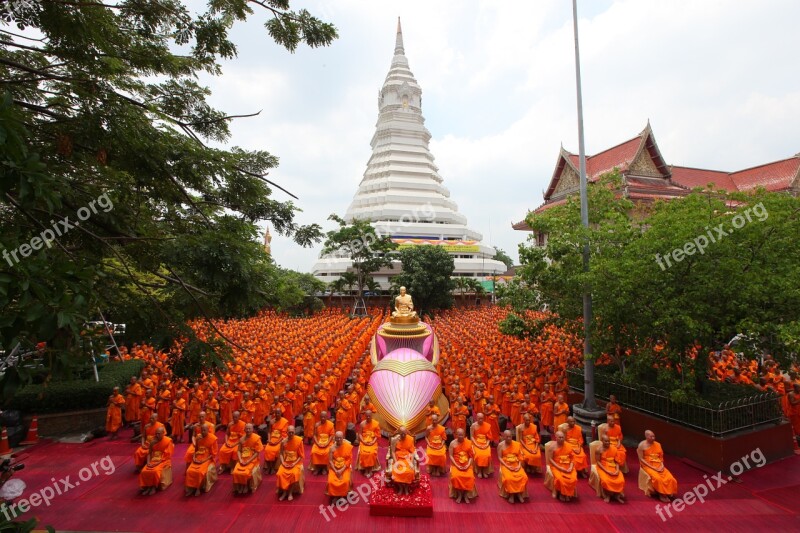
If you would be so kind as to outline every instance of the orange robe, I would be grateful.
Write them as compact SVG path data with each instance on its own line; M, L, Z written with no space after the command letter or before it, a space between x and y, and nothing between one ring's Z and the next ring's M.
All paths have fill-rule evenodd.
M106 432L113 433L118 431L122 424L122 412L121 407L126 404L126 399L119 393L110 398L109 401L106 419Z
M556 402L553 408L553 427L557 429L561 424L566 423L569 415L569 405L565 402ZM558 411L562 412L562 414L556 415L555 413Z
M378 458L378 441L380 434L380 425L374 418L371 423L367 423L362 427L359 440L358 457L358 469L365 469L369 468L374 470L379 467Z
M228 466L237 460L236 452L238 451L239 442L245 433L245 428L246 424L240 420L237 423L233 424L229 427L229 432L225 442L221 447L219 451L219 463L224 466Z
M529 466L541 468L542 464L542 454L539 446L540 438L535 424L531 423L521 431L520 435L522 439L520 443L522 447L522 461Z
M488 422L492 430L490 440L497 442L500 436L499 423L500 408L494 403L485 409L485 414L486 416L485 421Z
M251 433L250 437L245 439L240 445L239 450L242 460L246 462L255 455L257 457L245 465L238 461L232 472L233 483L239 485L249 485L253 475L253 471L260 467L258 455L264 448L260 436L255 433Z
M589 460L583 448L584 440L583 441L582 428L576 423L572 428L568 429L565 436L566 445L568 445L572 448L574 455L573 461L576 470L585 470L589 468Z
M454 461L450 469L450 484L453 490L473 491L475 488L475 475L474 468L467 468L465 471L457 467L465 468L469 463L469 459L474 459L474 449L471 441L465 438L463 442L456 444L452 454Z
M283 458L277 472L277 489L285 491L292 489L296 493L302 493L303 489L304 469L303 463L304 457L304 446L302 437L295 435L287 439L283 447Z
M577 475L577 469L573 468L571 472L567 473L551 467L551 471L554 478L554 487L556 491L565 496L572 497L576 495ZM554 448L552 459L553 462L566 469L573 462L574 454L572 447L567 442L563 446Z
M627 458L627 452L622 443L623 436L621 428L618 424L611 428L607 428L605 432L609 439L611 445L615 447L618 454L617 459L617 463L621 465L625 465Z
M415 439L410 435L406 435L405 438L401 438L396 442L394 454L395 461L392 467L392 479L394 482L408 484L413 482L416 474L414 469L412 460L415 452Z
M453 417L452 424L453 434L459 429L463 429L467 433L467 418L469 415L469 409L466 405L461 405L453 411Z
M426 451L428 458L427 464L431 466L445 467L446 463L447 450L445 445L446 437L446 429L440 424L429 432L427 439L428 439L428 445Z
M143 435L146 445L144 447L140 445L134 453L134 457L135 467L142 468L146 463L149 450L149 445L155 438L156 431L159 427L163 427L165 426L157 421L149 427L144 426Z
M515 441L511 441L501 452L501 458L510 468L507 467L501 463L500 468L500 475L498 479L498 487L501 496L506 497L510 494L526 494L526 488L528 477L521 465L522 448L519 442ZM512 468L518 468L513 471Z
M179 398L175 403L172 413L171 421L172 429L172 437L182 437L185 430L185 422L186 402L184 398Z
M159 442L153 441L150 446L150 461L141 471L139 475L139 484L141 488L152 487L159 487L165 469L171 466L171 457L174 450L173 440L168 437L164 436Z
M144 392L138 382L131 385L126 388L125 417L126 422L134 422L140 419L140 409L141 399L144 394Z
M600 480L601 486L605 491L615 493L620 493L624 492L624 488L625 482L623 474L618 468L618 464L617 459L619 452L614 445L610 445L608 449L603 452L601 456L602 463L605 468L611 471L617 470L617 474L612 476L607 473L598 467L596 470Z
M333 465L336 469L344 469L340 478L332 468L328 469L327 489L326 494L333 497L346 497L352 486L352 456L353 446L348 441L343 440L341 445L337 446L333 451L330 458Z
M218 451L218 440L215 434L209 432L205 438L198 438L192 460L186 472L185 479L185 486L189 488L199 489L204 482L210 466L215 464L216 458Z
M474 452L474 461L476 466L482 468L491 466L491 460L492 462L490 443L492 435L492 428L485 420L482 425L478 426L474 431L472 443L475 449Z
M553 416L553 406L555 399L555 395L551 392L547 394L543 393L544 397L542 399L540 406L540 419L543 427L549 427L553 426L554 419Z
M327 465L329 461L329 455L330 447L333 443L334 429L334 425L330 420L326 420L324 423L320 422L313 431L314 438L314 442L311 449L311 463L316 466Z
M614 404L608 403L606 407L606 411L608 415L612 415L617 422L619 421L621 412L621 408L618 404Z
M641 468L650 476L652 485L656 492L663 495L676 495L678 490L678 485L676 480L672 474L665 468L661 473L641 463ZM658 467L663 465L663 451L659 442L654 442L648 449L643 451L643 457L651 465Z
M270 429L269 439L264 449L264 460L270 462L277 461L282 440L286 438L288 434L289 421L283 417L275 422Z

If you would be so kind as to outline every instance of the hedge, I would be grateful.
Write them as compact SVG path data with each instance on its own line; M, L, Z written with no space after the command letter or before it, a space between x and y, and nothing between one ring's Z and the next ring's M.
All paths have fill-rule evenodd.
M105 407L114 387L119 386L122 391L129 382L131 376L139 376L144 365L143 361L137 360L108 363L102 366L98 366L100 382L95 381L93 376L89 379L51 382L47 384L31 384L16 392L7 409L14 409L19 410L26 414L54 413L67 411L93 409Z

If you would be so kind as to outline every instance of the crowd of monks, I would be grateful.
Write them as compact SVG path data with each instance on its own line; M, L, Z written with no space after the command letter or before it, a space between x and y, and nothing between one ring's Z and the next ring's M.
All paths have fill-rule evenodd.
M578 475L585 477L603 500L624 502L624 475L628 470L619 417L620 409L613 398L607 405L608 422L599 426L598 439L586 449L582 428L575 421L566 402L566 369L581 362L581 341L556 326L549 326L537 340L525 341L499 333L497 323L507 312L498 307L444 312L431 322L438 336L441 353L438 368L451 407L446 427L441 423L442 413L433 401L428 405L423 454L416 438L401 427L389 440L388 453L380 457L381 428L374 416L375 406L365 392L370 370L368 343L385 317L378 309L368 318L356 319L327 311L305 319L291 319L268 311L248 320L219 321L214 325L238 346L228 371L220 376L204 376L192 383L171 373L168 356L145 345L132 347L125 355L145 361L141 376L132 378L123 395L116 389L108 402L107 430L114 439L124 423L139 428L134 456L141 494L151 495L173 483L173 468L182 469L186 496L198 496L210 490L220 475L230 473L234 494L253 493L267 476L273 476L278 499L290 501L303 492L305 474L327 476L326 493L333 501L353 491L353 470L368 478L379 472L401 495L413 492L423 466L432 477L449 477L450 497L467 504L477 496L476 478L497 477L497 493L511 503L526 501L529 476L539 475L553 497L565 501L575 498ZM639 485L642 490L666 501L677 494L677 483L663 464L663 451L650 431L637 450L641 471ZM174 445L187 440L183 464L173 464ZM540 436L545 432L553 438L543 447ZM448 446L448 428L453 436Z

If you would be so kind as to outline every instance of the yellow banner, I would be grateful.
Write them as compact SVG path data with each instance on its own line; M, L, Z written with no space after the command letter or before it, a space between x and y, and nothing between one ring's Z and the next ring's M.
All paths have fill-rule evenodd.
M452 253L464 252L465 253L471 253L480 252L479 247L475 245L436 245L442 248L446 251ZM425 246L422 244L400 244L398 247L399 250L410 248L418 246Z

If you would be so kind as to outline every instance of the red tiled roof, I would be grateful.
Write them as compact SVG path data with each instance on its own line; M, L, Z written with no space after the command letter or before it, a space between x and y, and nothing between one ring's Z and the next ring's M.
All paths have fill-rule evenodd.
M552 202L546 202L535 209L533 213L541 213L551 208L556 206L565 204L568 198L562 198Z
M642 140L642 135L636 137L616 146L587 158L587 178L591 181L595 181L603 174L617 168L623 171L629 166L637 152Z
M766 164L736 172L730 174L730 175L738 190L748 190L760 186L769 191L785 190L791 187L793 180L797 177L800 170L800 155L787 159Z
M716 187L724 189L728 191L737 191L736 185L727 172L678 166L672 166L672 181L690 189L698 187L705 187L710 183L714 183Z

